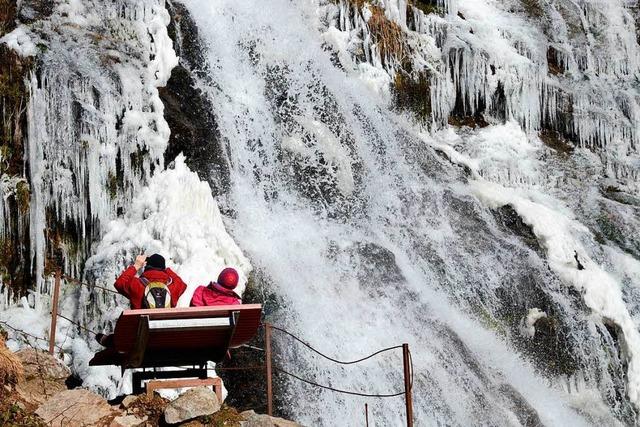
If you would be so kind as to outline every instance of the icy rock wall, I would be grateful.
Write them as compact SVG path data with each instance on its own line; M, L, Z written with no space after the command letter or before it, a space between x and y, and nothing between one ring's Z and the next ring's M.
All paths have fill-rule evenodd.
M5 234L13 232L6 224L16 216L30 229L25 247L30 248L28 267L35 278L26 295L18 301L7 283L3 282L0 321L7 322L11 348L26 346L47 347L50 292L53 270L59 267L69 276L108 287L137 254L159 252L166 256L167 262L190 286L178 304L186 306L196 286L209 283L224 266L233 265L241 272L241 284L237 291L241 293L251 266L226 232L210 185L189 169L181 150L193 156L189 161L199 167L212 157L197 156L198 144L212 151L216 160L223 155L215 145L215 123L210 123L207 131L180 137L182 130L198 129L198 107L189 79L181 85L169 80L178 60L168 33L170 17L163 1L117 1L108 3L76 0L52 2L47 15L39 15L35 9L45 4L28 0L18 12L24 23L0 40L9 48L37 60L33 71L26 79L29 102L24 104L27 129L23 178L2 176L3 200L13 201L17 188L26 183L26 210L4 204L1 231ZM118 369L87 367L92 354L101 348L86 332L65 320L59 319L55 346L85 385L111 398L129 390L129 376L123 379ZM60 312L89 330L109 332L122 309L129 305L125 298L97 289L80 288L63 279ZM171 138L163 101L168 103L175 126L186 124ZM217 184L219 175L202 166L203 176ZM189 110L180 117L182 97L189 97ZM161 100L159 88L168 85Z
M28 168L28 181L30 185L29 221L33 273L39 289L46 275L60 264L66 273L80 278L82 265L90 251L91 243L100 233L101 221L121 214L132 198L156 168L163 169L163 157L170 131L163 117L163 106L156 89L166 83L177 60L166 30L170 18L162 2L118 1L109 4L73 1L57 2L49 18L33 22L27 30L30 44L39 46L38 65L29 80L28 131L28 144L24 161Z
M489 122L515 119L529 132L549 129L560 132L578 147L586 147L600 154L608 173L636 189L638 180L638 155L639 101L635 85L640 57L633 9L627 1L550 1L460 2L445 4L429 0L404 1L392 0L366 3L338 1L339 12L326 18L349 39L345 49L358 62L365 61L373 65L384 64L393 78L399 68L415 78L421 71L429 74L431 83L426 94L431 100L432 119L436 128L445 124L451 115L474 116L481 114ZM378 7L383 7L385 18L402 29L400 40L404 48L391 61L379 52L388 34L380 35L370 18Z

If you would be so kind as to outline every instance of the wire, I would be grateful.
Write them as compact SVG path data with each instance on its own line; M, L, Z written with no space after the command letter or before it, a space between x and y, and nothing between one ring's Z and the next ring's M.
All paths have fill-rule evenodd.
M48 339L34 335L20 329L18 329L12 326L6 322L4 321L0 321L0 325L6 326L7 327L17 333L26 336L33 338L33 339L49 343L49 339ZM64 351L64 347L57 345L53 345L61 351Z
M95 335L98 335L98 333L81 325L78 323L58 313L57 312L57 316L62 318L68 321L82 329Z
M275 329L284 333L288 335L308 348L319 355L333 362L340 364L346 365L355 364L364 361L377 355L381 353L397 349L402 347L402 345L399 345L382 349L376 352L362 358L356 360L350 361L342 361L331 357L321 352L313 347L312 346L293 334L281 328L271 325L271 328Z
M25 331L16 328L4 321L0 321L0 324L9 328L15 332L18 333L34 338L34 339L43 341L48 342L48 340L44 338L33 335Z
M371 394L351 391L339 389L324 385L320 384L314 382L300 377L281 368L274 366L273 369L280 372L290 376L310 385L329 390L334 392L365 397L387 398L400 396L405 394L405 391L391 394Z
M109 292L116 294L120 293L115 290L111 289L97 285L92 285L88 284L64 274L62 274L60 278L64 278L68 283L84 286L90 289L94 289L94 288Z

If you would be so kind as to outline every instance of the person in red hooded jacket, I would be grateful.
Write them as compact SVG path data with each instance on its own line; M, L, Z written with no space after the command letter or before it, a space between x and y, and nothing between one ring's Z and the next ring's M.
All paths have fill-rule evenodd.
M114 285L117 291L128 298L132 309L138 309L145 308L145 292L148 283L159 282L164 283L169 291L170 295L170 306L175 307L180 296L183 294L187 287L183 280L174 272L170 268L166 268L164 257L158 254L154 254L148 257L141 255L137 256L134 264L128 267L117 279ZM114 341L114 334L106 335L101 333L96 335L96 340L102 345L106 347L113 347ZM142 274L138 277L138 272L144 268Z
M191 301L191 306L235 305L241 303L241 297L233 291L238 286L239 274L234 268L225 268L218 276L217 282L212 282L205 286L199 286L195 291Z
M148 257L141 255L137 256L134 264L130 266L119 276L114 285L117 291L128 298L132 309L139 309L144 308L144 303L146 283L153 282L161 282L166 284L171 296L170 306L175 307L180 296L183 294L187 287L183 280L174 272L170 268L166 268L164 257L158 254L154 254ZM143 273L137 278L137 273L144 267Z

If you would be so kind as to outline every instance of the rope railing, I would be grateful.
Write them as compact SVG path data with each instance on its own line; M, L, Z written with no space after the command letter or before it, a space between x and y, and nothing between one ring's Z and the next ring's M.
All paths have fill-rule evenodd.
M46 338L37 336L23 330L15 327L5 321L0 321L0 326L10 329L16 333L21 335L24 337L29 337L36 340L36 341L40 341L48 343L50 341ZM57 346L55 347L62 351L64 349L60 346L55 345ZM27 344L32 345L28 342L25 338L25 341L27 341Z
M412 356L406 344L387 347L355 360L344 361L330 356L319 350L301 338L283 328L272 325L260 324L267 329L267 350L246 344L243 347L259 351L266 351L268 361L266 365L262 366L228 367L216 365L216 370L225 371L258 370L266 369L268 379L268 393L270 397L271 372L272 368L276 371L309 385L337 393L372 398L391 398L406 395L408 425L412 425L411 392L414 380L414 373ZM342 389L310 380L277 366L272 366L270 352L270 329L274 329L285 334L314 353L327 360L340 365L351 365L363 362L383 353L399 349L403 349L405 376L405 391L393 393L369 393ZM59 272L56 280L63 279L68 283L86 287L90 289L99 289L110 293L119 294L116 290L86 283ZM66 320L80 329L95 335L98 333L59 313L51 319L59 317ZM271 400L269 400L269 414L271 410ZM34 338L45 341L45 339L33 336ZM174 367L184 369L184 367Z
M273 366L275 370L282 373L292 377L300 381L308 384L314 386L324 389L339 393L352 395L366 397L383 398L387 398L400 396L405 394L404 391L395 393L383 394L372 394L339 389L329 386L320 384L307 379L305 379L283 369L276 366Z
M371 358L379 354L393 350L402 348L402 345L398 345L390 347L384 348L369 355L359 359L351 361L342 361L331 357L321 352L300 338L296 336L290 332L282 328L276 327L278 326L271 325L271 328L283 332L309 349L324 358L338 364L347 365L356 364L362 362Z
M61 278L63 279L68 283L89 288L90 289L99 289L108 292L116 294L119 294L116 290L108 288L93 284L89 284L76 279L62 273Z

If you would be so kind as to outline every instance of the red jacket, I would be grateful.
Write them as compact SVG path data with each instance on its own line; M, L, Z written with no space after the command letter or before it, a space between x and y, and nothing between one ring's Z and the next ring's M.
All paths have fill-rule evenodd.
M114 285L118 292L130 299L130 304L132 309L139 309L143 308L143 302L145 286L141 280L136 275L137 271L134 266L129 266L118 278ZM174 272L168 268L164 271L158 270L147 270L141 276L150 281L161 281L167 283L170 277L171 283L167 286L171 295L171 307L175 307L180 296L183 294L187 287L181 278Z
M200 286L195 291L191 301L191 306L202 306L225 305L232 305L241 304L241 299L236 293L230 290L228 291L222 291L215 288L211 284L208 286Z

